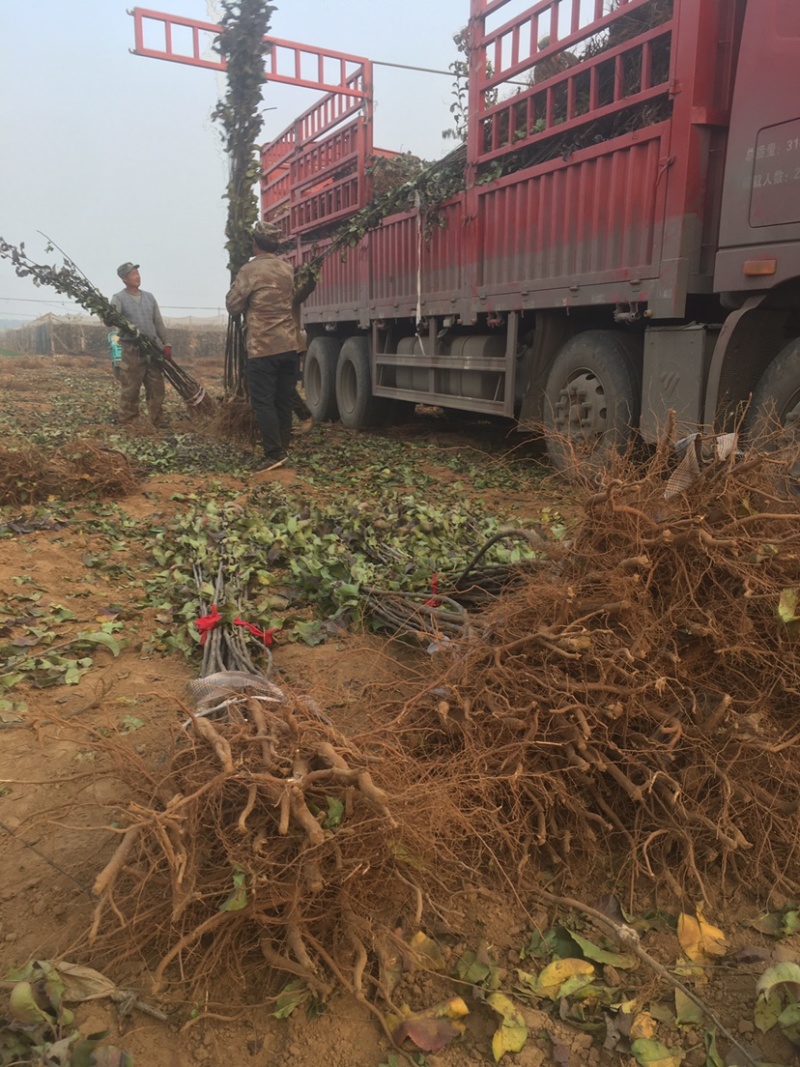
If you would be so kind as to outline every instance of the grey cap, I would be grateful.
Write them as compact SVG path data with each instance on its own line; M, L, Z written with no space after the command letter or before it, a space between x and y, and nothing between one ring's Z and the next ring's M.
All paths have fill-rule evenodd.
M140 265L129 261L126 261L117 268L117 273L120 278L123 279L134 269L139 269Z

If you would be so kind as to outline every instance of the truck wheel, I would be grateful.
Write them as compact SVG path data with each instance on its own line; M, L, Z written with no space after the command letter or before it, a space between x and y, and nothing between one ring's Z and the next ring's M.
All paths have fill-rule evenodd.
M746 426L751 442L758 447L770 449L800 445L800 339L795 339L787 344L767 368L758 383L754 392L746 422ZM789 488L796 493L800 490L800 454L798 454L789 471Z
M771 438L777 443L776 434L780 426L787 431L787 439L800 435L800 339L795 339L785 346L763 374L754 391L747 422L751 438L756 441Z
M548 455L556 470L578 472L584 464L591 470L605 465L613 452L623 451L635 437L640 411L640 344L637 339L612 331L591 330L577 335L567 341L556 356L545 387L543 422Z
M315 337L311 342L305 356L303 382L306 402L315 423L337 420L339 415L336 398L336 368L341 343L334 337Z
M341 422L348 429L359 429L374 425L383 419L389 408L385 399L373 397L372 392L368 338L364 336L354 336L347 339L342 346L336 369L336 396Z

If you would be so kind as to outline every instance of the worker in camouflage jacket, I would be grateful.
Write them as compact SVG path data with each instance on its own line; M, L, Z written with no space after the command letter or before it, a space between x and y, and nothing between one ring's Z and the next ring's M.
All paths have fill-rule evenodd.
M264 457L258 469L273 469L286 464L290 440L293 398L295 393L298 363L298 346L297 308L315 288L315 280L311 274L299 282L291 265L277 254L283 239L282 231L272 223L258 222L253 231L252 259L240 269L226 297L226 307L231 315L244 314L246 343L248 359L247 372L250 398L262 441Z
M123 339L120 373L119 419L122 424L134 422L138 417L140 394L143 384L149 418L155 427L163 426L163 408L165 388L161 362L144 354L135 342ZM141 290L139 265L126 261L116 270L126 287L111 298L112 306L142 333L160 342L165 358L171 358L171 347L167 344L166 328L157 303L153 294Z

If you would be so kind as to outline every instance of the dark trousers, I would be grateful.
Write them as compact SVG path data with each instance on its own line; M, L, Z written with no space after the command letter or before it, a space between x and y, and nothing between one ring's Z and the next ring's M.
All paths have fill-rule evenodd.
M287 456L291 430L292 405L297 375L297 353L293 351L248 359L248 380L251 404L261 436L265 459L275 461Z

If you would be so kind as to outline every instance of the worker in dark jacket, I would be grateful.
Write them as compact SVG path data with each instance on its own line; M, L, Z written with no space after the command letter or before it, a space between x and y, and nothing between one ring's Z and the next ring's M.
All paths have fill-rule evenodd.
M122 353L120 369L119 419L123 424L135 421L139 413L139 400L141 389L144 384L148 414L153 425L158 427L163 425L163 408L165 389L162 364L144 354L134 341L122 340ZM112 306L142 333L156 341L166 358L171 358L171 347L167 343L166 328L154 295L140 289L141 280L138 264L128 261L116 270L126 287L111 298Z
M298 334L294 309L310 294L316 284L311 276L298 287L292 266L277 254L283 239L282 231L272 223L258 222L253 233L253 258L240 269L226 297L226 305L230 315L244 313L248 362L247 374L251 402L262 440L264 459L258 469L270 470L286 465L291 430L292 404L296 385L298 361Z

